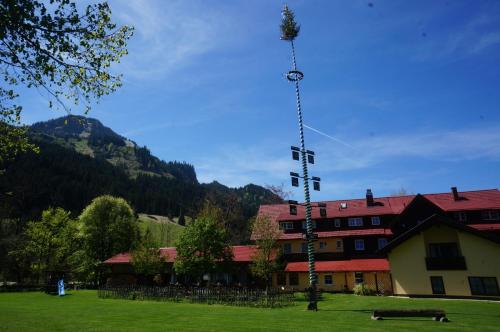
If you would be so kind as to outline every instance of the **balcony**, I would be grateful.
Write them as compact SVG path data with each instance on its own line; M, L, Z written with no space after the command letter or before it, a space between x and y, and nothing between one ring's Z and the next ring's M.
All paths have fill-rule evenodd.
M455 256L451 257L425 257L427 270L466 270L466 264L464 256Z

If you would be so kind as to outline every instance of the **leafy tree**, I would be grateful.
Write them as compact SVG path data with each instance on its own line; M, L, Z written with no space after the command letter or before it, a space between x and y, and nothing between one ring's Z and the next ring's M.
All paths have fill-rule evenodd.
M76 240L77 230L76 222L70 218L70 213L60 208L50 208L42 212L42 217L40 221L30 221L25 232L26 239L24 248L17 251L11 252L11 255L30 259L31 267L37 277L37 281L40 283L48 272L69 272L71 269L70 259L78 244Z
M160 252L158 242L154 240L151 230L147 229L140 243L134 251L132 251L132 264L136 273L145 275L150 276L160 274L164 271L166 259L160 255Z
M175 271L179 274L194 278L199 280L204 273L210 273L217 270L218 265L232 260L232 253L228 233L224 227L224 223L221 210L211 205L206 204L203 210L194 222L190 223L185 229L178 240L177 245L177 256L174 265Z
M276 224L272 223L270 219L266 216L258 216L255 220L252 227L252 236L256 242L257 250L255 254L252 258L251 271L253 275L265 281L266 283L266 288L268 288L272 279L272 273L279 269L280 265L278 258L279 256L279 245L278 240L281 234L281 233Z
M20 85L45 91L49 96L49 108L55 103L69 112L68 102L76 104L84 103L86 113L90 108L90 103L116 90L121 84L121 76L110 73L110 66L127 53L127 42L132 34L132 28L127 26L118 27L111 20L111 10L106 2L87 5L83 11L78 9L75 1L63 0L40 1L36 0L9 0L0 2L0 73L6 87L0 87L0 163L17 152L32 148L26 141L25 129L11 126L20 122L21 106L16 104L15 100L18 95L14 88Z
M83 241L84 243L82 269L87 270L88 275L93 277L95 282L99 282L102 275L100 267L100 263L118 253L129 251L134 248L140 237L140 231L133 211L129 204L122 198L105 195L96 198L84 209L79 218L82 225Z

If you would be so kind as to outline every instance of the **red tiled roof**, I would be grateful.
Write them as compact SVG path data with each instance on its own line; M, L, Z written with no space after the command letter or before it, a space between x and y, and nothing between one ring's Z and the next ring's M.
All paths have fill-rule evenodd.
M120 253L114 256L103 262L105 264L122 264L129 263L131 259L130 254L127 252L123 253Z
M387 259L354 259L352 260L324 261L316 261L315 266L317 272L340 272L353 271L357 272L366 271L390 271L389 262ZM285 269L286 272L308 272L308 262L292 262L288 263Z
M473 228L477 230L484 231L500 231L500 223L497 223L493 224L469 224L468 226Z
M250 245L246 246L233 246L233 262L250 262L252 259L252 257L256 251L256 246ZM105 264L127 264L131 262L131 257L130 253L126 252L127 253L121 253L114 256L103 262ZM167 257L166 261L172 264L177 256L176 247L168 247L166 248L160 248L160 253L163 257Z
M500 209L500 191L497 189L492 189L488 190L473 191L463 192L459 192L458 195L464 199L455 201L451 193L429 194L424 195L425 197L445 211L449 212L454 211L472 210L493 209Z
M396 214L400 213L413 198L415 196L403 196L399 197L387 197L374 199L376 202L384 204L375 206L367 207L365 199L342 200L322 202L326 204L327 218L345 217L362 216ZM289 215L289 204L275 204L273 205L261 205L259 211L259 215L265 215L274 220L284 221L305 220L305 207L301 205L297 206L297 215ZM312 219L325 219L320 216L319 209L312 209ZM347 209L341 209L341 203L347 203Z
M318 236L318 238L343 237L363 236L376 235L385 235L390 236L394 233L389 229L379 228L374 228L372 229L361 229L351 230L335 231L315 232ZM303 233L284 233L280 236L280 240L303 239Z
M374 201L380 205L370 206L366 206L366 199L358 199L326 201L327 218L320 217L320 212L318 208L312 209L312 218L320 222L322 220L340 217L351 217L393 215L400 214L409 203L414 199L415 195L406 195L408 196L386 197L375 197ZM423 196L443 210L449 212L471 210L494 209L500 209L500 191L497 189L475 191L459 192L459 196L464 199L455 201L451 192L447 193L425 194ZM289 204L276 204L272 205L261 205L258 214L261 216L268 216L273 222L286 221L305 220L305 207L301 205L297 205L297 215L289 215ZM347 203L347 208L341 209L341 203ZM289 235L285 234L283 240Z

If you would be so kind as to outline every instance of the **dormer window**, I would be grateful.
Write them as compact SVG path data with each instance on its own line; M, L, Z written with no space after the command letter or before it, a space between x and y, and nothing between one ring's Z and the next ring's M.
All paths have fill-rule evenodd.
M294 227L293 222L281 222L279 225L279 229L282 230L293 230Z
M347 203L346 202L342 202L341 204L340 202L340 208L343 209L347 209Z
M481 211L482 220L499 220L499 211L497 210L485 210Z
M374 225L380 225L380 217L378 216L372 216L371 219L371 224Z
M360 217L355 217L351 218L348 218L348 225L351 227L358 227L363 226L363 219Z

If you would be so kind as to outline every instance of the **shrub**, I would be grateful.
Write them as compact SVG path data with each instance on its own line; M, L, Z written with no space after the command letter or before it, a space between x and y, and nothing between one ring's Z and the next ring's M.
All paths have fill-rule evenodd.
M373 289L368 287L362 283L359 284L358 284L353 288L353 292L355 295L366 296L371 296L376 294L376 291Z

